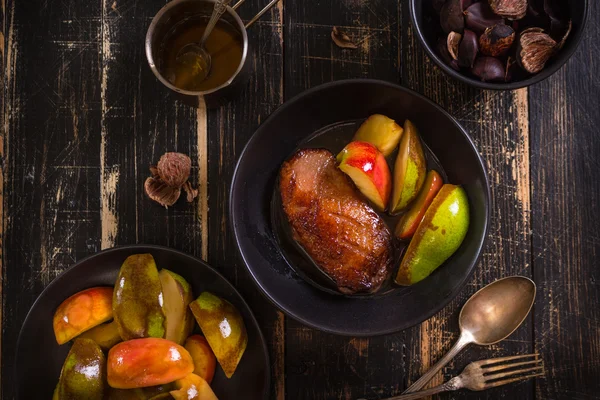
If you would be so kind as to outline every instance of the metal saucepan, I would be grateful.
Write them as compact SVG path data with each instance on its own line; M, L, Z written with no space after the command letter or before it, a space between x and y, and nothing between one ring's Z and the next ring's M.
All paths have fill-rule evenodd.
M244 0L240 0L234 7L228 7L221 19L229 24L240 33L242 41L242 58L236 72L223 84L215 88L204 91L192 91L181 89L170 83L161 70L159 53L165 37L174 26L190 18L204 17L209 18L214 7L215 0L173 0L164 6L153 19L147 32L145 43L146 56L150 67L154 74L161 83L174 92L177 97L188 104L198 107L203 101L208 108L217 107L225 103L241 90L249 77L250 65L247 57L249 50L249 43L246 29L277 2L277 0L272 1L247 24L245 25L235 10Z

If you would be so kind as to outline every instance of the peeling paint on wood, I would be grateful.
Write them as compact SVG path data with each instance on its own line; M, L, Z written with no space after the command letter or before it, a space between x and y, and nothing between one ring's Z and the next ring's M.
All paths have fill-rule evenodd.
M197 139L197 145L198 179L198 188L199 194L197 199L198 219L201 228L201 254L203 260L208 260L208 213L209 209L208 200L208 159L207 121L206 106L202 100L197 111L197 127L196 131Z

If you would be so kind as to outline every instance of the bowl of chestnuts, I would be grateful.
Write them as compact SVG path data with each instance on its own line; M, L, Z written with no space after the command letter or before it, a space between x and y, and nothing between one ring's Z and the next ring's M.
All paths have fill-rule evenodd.
M510 90L525 87L544 80L562 67L575 51L582 37L588 13L588 0L411 0L411 18L418 37L428 54L440 68L453 77L470 85L485 89Z

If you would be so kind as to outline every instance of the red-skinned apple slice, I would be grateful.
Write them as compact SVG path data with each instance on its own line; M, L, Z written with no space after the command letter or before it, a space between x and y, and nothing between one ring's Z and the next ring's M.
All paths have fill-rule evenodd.
M431 169L427 175L424 183L417 197L408 211L402 216L397 225L395 231L396 236L403 241L411 238L415 232L425 213L443 184L443 180L437 171Z
M82 333L113 318L112 300L113 294L113 288L109 287L96 287L81 291L68 298L60 304L55 313L53 319L53 326L56 339L58 344L63 344Z
M193 374L200 376L210 384L214 376L216 365L216 357L211 348L206 338L200 335L191 335L185 342L184 348L191 354L195 366Z
M129 389L166 384L185 377L194 370L193 359L186 349L169 340L158 338L142 338L123 342L114 346L108 353L108 383L111 387L119 389Z
M373 145L369 143L360 141L355 141L350 143L338 154L337 159L340 169L350 177L362 194L366 196L380 212L386 209L391 193L391 175L389 167L383 154Z

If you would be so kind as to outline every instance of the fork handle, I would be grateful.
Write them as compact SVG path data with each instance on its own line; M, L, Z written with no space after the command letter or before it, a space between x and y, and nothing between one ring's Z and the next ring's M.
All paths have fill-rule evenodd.
M416 392L407 394L404 394L386 399L384 400L414 400L440 393L442 392L453 391L457 390L463 387L462 381L459 377L455 377L444 383L435 387L421 391Z
M465 334L461 334L458 340L446 355L441 359L428 371L419 379L403 392L403 394L413 393L423 388L437 373L441 369L450 361L465 347L472 342L473 339L471 335Z

